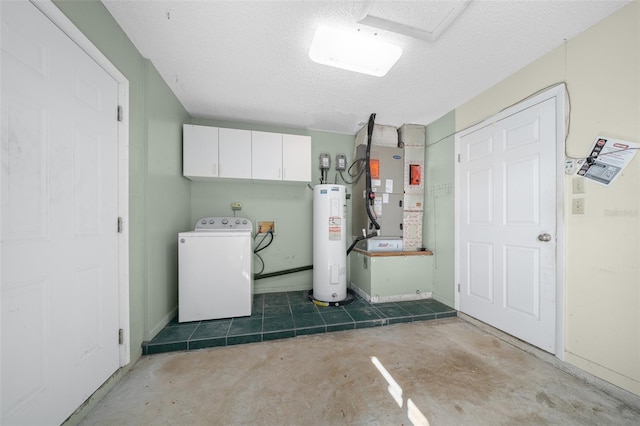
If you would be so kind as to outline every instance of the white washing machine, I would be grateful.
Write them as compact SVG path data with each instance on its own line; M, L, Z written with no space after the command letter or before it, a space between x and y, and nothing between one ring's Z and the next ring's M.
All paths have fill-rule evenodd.
M253 285L252 266L253 262L252 243L252 223L249 219L232 217L209 217L198 220L194 231L178 233L179 268L179 301L178 322L185 322L245 316L251 316Z

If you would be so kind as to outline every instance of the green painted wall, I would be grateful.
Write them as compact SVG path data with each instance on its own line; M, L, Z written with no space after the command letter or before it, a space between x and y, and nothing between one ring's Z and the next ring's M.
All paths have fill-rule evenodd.
M455 300L454 267L454 232L455 226L454 195L454 159L455 147L454 143L455 123L455 115L453 111L428 125L426 131L425 170L425 205L423 227L423 239L426 247L434 252L433 261L433 297L449 306L454 307Z
M252 182L218 180L214 182L192 182L191 187L191 223L188 229L192 229L197 219L208 216L232 216L231 203L235 201L242 202L242 210L236 216L249 218L253 222L263 219L276 221L276 233L273 243L260 253L265 263L265 273L311 265L313 261L312 248L312 209L313 191L304 183ZM346 154L349 165L353 154L355 136L287 128L193 118L190 124L312 136L312 186L320 182L319 157L320 153L329 153L334 164L336 154ZM254 291L258 293L312 289L312 274L310 270L255 281ZM259 271L261 267L260 260L254 259L254 270ZM329 177L331 183L335 182L335 174ZM350 217L350 200L348 204L347 217ZM346 192L350 192L349 184Z
M66 1L53 0L59 8L129 80L129 141L130 173L129 200L130 204L129 221L130 237L130 343L132 364L141 354L141 343L155 334L172 314L177 298L177 260L176 233L190 226L189 182L181 176L181 125L190 118L184 109L160 77L152 64L139 53L103 5L97 0Z
M146 243L145 258L145 309L145 340L151 339L175 316L177 304L178 258L177 233L190 227L190 182L182 176L182 125L189 117L152 64L147 61L147 89L146 93L147 135L145 189L145 239Z

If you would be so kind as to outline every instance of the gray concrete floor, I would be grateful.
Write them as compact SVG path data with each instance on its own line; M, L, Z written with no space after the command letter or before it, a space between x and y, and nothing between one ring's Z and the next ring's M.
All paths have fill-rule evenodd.
M591 425L640 425L640 399L625 402L496 337L471 323L459 318L445 319L298 337L290 339L143 357L83 420L82 425L237 425L315 425L360 424L385 425L425 424L425 419L432 425L512 425L516 424ZM374 364L372 357L376 358L388 373L387 378Z

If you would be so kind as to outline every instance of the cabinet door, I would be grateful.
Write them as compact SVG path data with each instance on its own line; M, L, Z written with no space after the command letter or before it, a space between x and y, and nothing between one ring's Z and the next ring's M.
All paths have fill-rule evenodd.
M252 151L251 155L252 169L252 179L277 180L282 180L282 134L252 131Z
M307 136L293 135L285 135L283 137L283 180L288 181L296 181L311 182L311 137Z
M219 128L219 171L218 176L229 178L242 178L251 179L251 131L234 129Z
M183 175L187 177L218 177L218 127L190 125L186 124L183 127Z

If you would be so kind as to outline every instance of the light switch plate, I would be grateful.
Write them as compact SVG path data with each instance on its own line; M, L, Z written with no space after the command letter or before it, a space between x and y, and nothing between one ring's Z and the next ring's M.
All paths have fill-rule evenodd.
M584 214L585 212L585 199L583 198L576 198L572 200L572 214Z
M585 193L585 178L583 177L574 177L572 181L572 193L575 194L581 194Z

